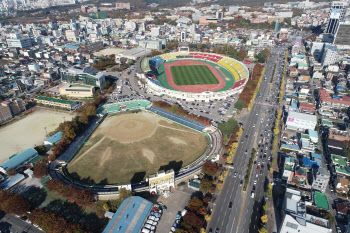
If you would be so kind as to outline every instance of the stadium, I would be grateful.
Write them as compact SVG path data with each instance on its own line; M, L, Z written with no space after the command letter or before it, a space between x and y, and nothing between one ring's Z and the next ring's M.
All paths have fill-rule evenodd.
M244 64L234 59L217 54L196 52L176 52L155 56L149 60L149 66L151 70L143 77L146 83L147 92L161 96L166 95L170 97L187 101L212 101L225 99L241 91L248 80L249 72Z
M148 100L133 100L104 105L97 110L101 118L82 139L78 139L72 150L68 149L59 159L67 164L66 169L66 174L71 183L80 182L85 183L92 181L96 184L102 183L112 185L126 182L137 183L160 170L167 170L172 169L178 172L189 169L201 163L210 155L212 139L211 134L205 132L209 126L154 106Z

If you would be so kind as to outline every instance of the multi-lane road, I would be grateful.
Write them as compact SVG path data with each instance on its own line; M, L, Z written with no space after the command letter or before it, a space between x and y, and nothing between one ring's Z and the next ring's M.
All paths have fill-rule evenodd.
M257 98L255 103L244 123L244 131L239 142L233 162L233 170L231 167L219 196L214 202L214 206L212 218L207 229L212 231L225 232L230 233L237 232L241 233L258 231L259 215L264 197L264 188L268 181L266 177L268 170L267 165L271 147L272 131L275 115L277 96L278 98L279 83L281 76L281 64L283 59L282 55L286 51L286 47L276 47L272 52L266 65L264 74L267 79L262 81L259 91L262 95ZM248 161L253 147L257 149L256 162L253 167L250 182L246 192L243 192L241 181L245 177ZM275 76L272 83L270 83L274 69L276 63ZM255 197L250 196L253 190ZM232 208L228 207L232 201ZM256 170L259 165L259 171Z

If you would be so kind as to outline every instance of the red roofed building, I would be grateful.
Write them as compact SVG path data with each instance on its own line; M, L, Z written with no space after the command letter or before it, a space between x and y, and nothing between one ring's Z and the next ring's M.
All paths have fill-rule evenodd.
M327 93L325 89L320 89L319 92L321 106L320 110L323 111L333 111L333 109L340 109L347 108L350 106L350 102L349 98L334 99Z
M316 106L311 104L300 103L299 106L300 113L301 112L308 113L312 113L315 112Z

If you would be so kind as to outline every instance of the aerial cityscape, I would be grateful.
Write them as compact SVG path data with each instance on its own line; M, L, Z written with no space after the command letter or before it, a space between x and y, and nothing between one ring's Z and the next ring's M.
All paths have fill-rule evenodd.
M307 1L290 2L283 0L278 2L213 0L124 0L120 1L60 0L1 0L0 5L0 233L81 233L332 233L350 233L350 1Z

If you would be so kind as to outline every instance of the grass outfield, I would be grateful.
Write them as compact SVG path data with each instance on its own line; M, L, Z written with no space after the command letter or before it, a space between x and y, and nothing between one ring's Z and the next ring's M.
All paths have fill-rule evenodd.
M191 65L187 66L174 66L170 67L174 82L177 85L191 85L210 84L219 84L219 82L214 75L207 66L203 65Z
M143 111L139 113L126 113L106 118L93 134L88 141L89 145L84 145L67 167L69 172L73 177L86 182L103 183L115 184L122 182L138 182L157 172L160 169L168 170L170 168L178 169L189 164L198 158L207 150L208 142L206 135L165 119L152 113Z

